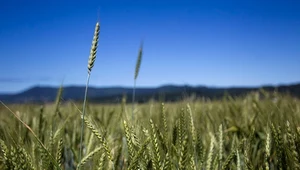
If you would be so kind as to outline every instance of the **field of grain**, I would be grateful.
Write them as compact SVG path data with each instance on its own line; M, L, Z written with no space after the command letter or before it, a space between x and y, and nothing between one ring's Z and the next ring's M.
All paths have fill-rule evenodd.
M1 150L0 157L0 169L74 169L78 168L85 169L227 169L299 169L300 137L299 117L300 113L300 101L291 97L277 95L275 100L273 95L265 94L264 99L259 99L258 93L254 93L242 98L235 99L228 97L221 101L191 101L187 100L179 103L149 103L135 106L134 114L136 119L131 118L131 104L126 104L125 100L119 105L87 105L86 114L84 121L83 151L81 160L79 157L80 148L81 114L82 106L71 102L60 104L60 100L53 104L44 107L32 105L14 105L8 106L11 111L3 106L0 107L1 120L0 133ZM24 126L26 123L29 127Z
M223 100L216 101L187 99L176 103L150 102L143 104L134 104L136 82L141 64L143 44L141 42L134 75L133 98L128 100L124 97L120 104L89 104L86 95L81 103L66 102L62 97L63 87L58 91L57 98L53 104L42 105L26 104L7 105L0 102L0 169L9 170L16 169L33 170L46 169L44 170L107 169L121 170L126 169L160 169L164 170L175 169L211 170L228 169L246 170L263 169L295 170L300 168L299 158L300 150L300 128L299 124L300 112L300 101L290 96L277 93L268 93L264 91L254 92L243 97L235 98L225 95ZM97 22L95 30L93 41L88 62L88 77L86 85L86 94L88 93L89 81L96 57L100 26Z

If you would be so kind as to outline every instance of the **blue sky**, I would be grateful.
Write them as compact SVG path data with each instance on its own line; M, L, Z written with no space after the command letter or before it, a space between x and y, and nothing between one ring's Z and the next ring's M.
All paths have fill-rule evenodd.
M300 1L253 0L245 1L221 0L197 1L155 0L133 1L124 0L78 1L47 0L41 1L35 0L27 1L8 0L0 2L0 73L0 92L17 92L35 85L44 85L59 86L63 81L65 85L85 85L87 73L87 64L95 23L100 19L101 28L97 58L91 77L91 86L132 86L136 59L141 40L144 39L144 52L142 64L137 83L138 86L157 86L165 84L182 84L216 86L222 87L235 86L257 86L267 84L286 84L300 82Z

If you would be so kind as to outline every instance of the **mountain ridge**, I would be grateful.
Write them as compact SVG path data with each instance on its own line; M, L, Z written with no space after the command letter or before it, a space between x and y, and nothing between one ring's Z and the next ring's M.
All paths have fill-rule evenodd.
M277 85L267 85L252 87L241 86L223 87L212 87L201 85L191 86L193 85L181 85L167 84L156 87L138 87L136 90L137 101L146 102L152 98L156 99L163 98L166 100L174 101L178 100L183 97L184 94L188 96L192 94L196 95L196 97L217 98L223 97L226 91L229 95L238 96L260 89L264 89L268 91L273 91L277 88L278 92L288 93L296 97L300 97L300 82L298 83L285 84ZM0 94L0 101L8 103L15 103L38 102L51 102L55 100L59 87L51 86L42 86L34 86L17 93L5 94ZM89 86L88 97L90 101L97 102L114 102L116 101L125 94L130 98L132 94L132 87L118 86L111 86L103 87ZM63 96L64 100L82 100L84 96L85 86L75 85L71 85L63 87Z

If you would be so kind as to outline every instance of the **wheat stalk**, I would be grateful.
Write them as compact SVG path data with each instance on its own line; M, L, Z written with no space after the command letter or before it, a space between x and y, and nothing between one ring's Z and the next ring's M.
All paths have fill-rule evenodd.
M134 120L134 107L136 86L136 82L139 72L142 59L143 49L143 41L142 41L139 49L138 56L135 69L134 80L133 94L132 99L132 120Z
M224 146L222 145L224 145L223 132L223 127L222 123L219 127L219 164L220 168L223 162L223 150Z
M269 161L271 152L271 138L270 134L271 135L269 131L269 130L268 128L267 135L265 145L265 169L268 170L270 169Z
M90 51L90 55L88 61L88 67L87 65L88 70L88 74L85 91L83 106L82 117L81 131L80 140L80 147L79 160L81 160L82 154L82 148L83 142L82 142L84 127L84 122L85 110L87 97L87 93L88 89L89 81L92 69L94 65L94 63L96 59L97 49L99 36L100 26L99 22L97 22L95 28L94 35L92 43L92 46Z

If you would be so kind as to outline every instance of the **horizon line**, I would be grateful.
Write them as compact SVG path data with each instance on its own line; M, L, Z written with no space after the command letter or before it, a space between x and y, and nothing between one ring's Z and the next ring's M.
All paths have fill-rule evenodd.
M296 81L298 82L286 83L265 84L257 85L247 85L249 86L243 85L235 85L227 86L207 85L200 85L202 84L196 85L192 85L187 83L181 84L177 83L169 83L153 86L136 86L137 89L146 88L159 88L167 86L175 86L180 87L184 86L193 87L200 87L211 88L220 89L239 88L253 88L270 87L289 86L296 85L300 84L300 81ZM0 92L0 95L11 95L20 93L24 92L33 88L58 88L61 86L57 85L58 86L52 85L32 85L27 88L14 92L10 92L4 93L6 92ZM119 85L109 85L103 86L89 85L89 88L94 88L98 89L103 88L103 89L108 88L126 88L130 89L134 87L133 86ZM78 87L85 87L85 85L83 84L81 85L77 84L70 84L68 85L63 85L63 88Z

